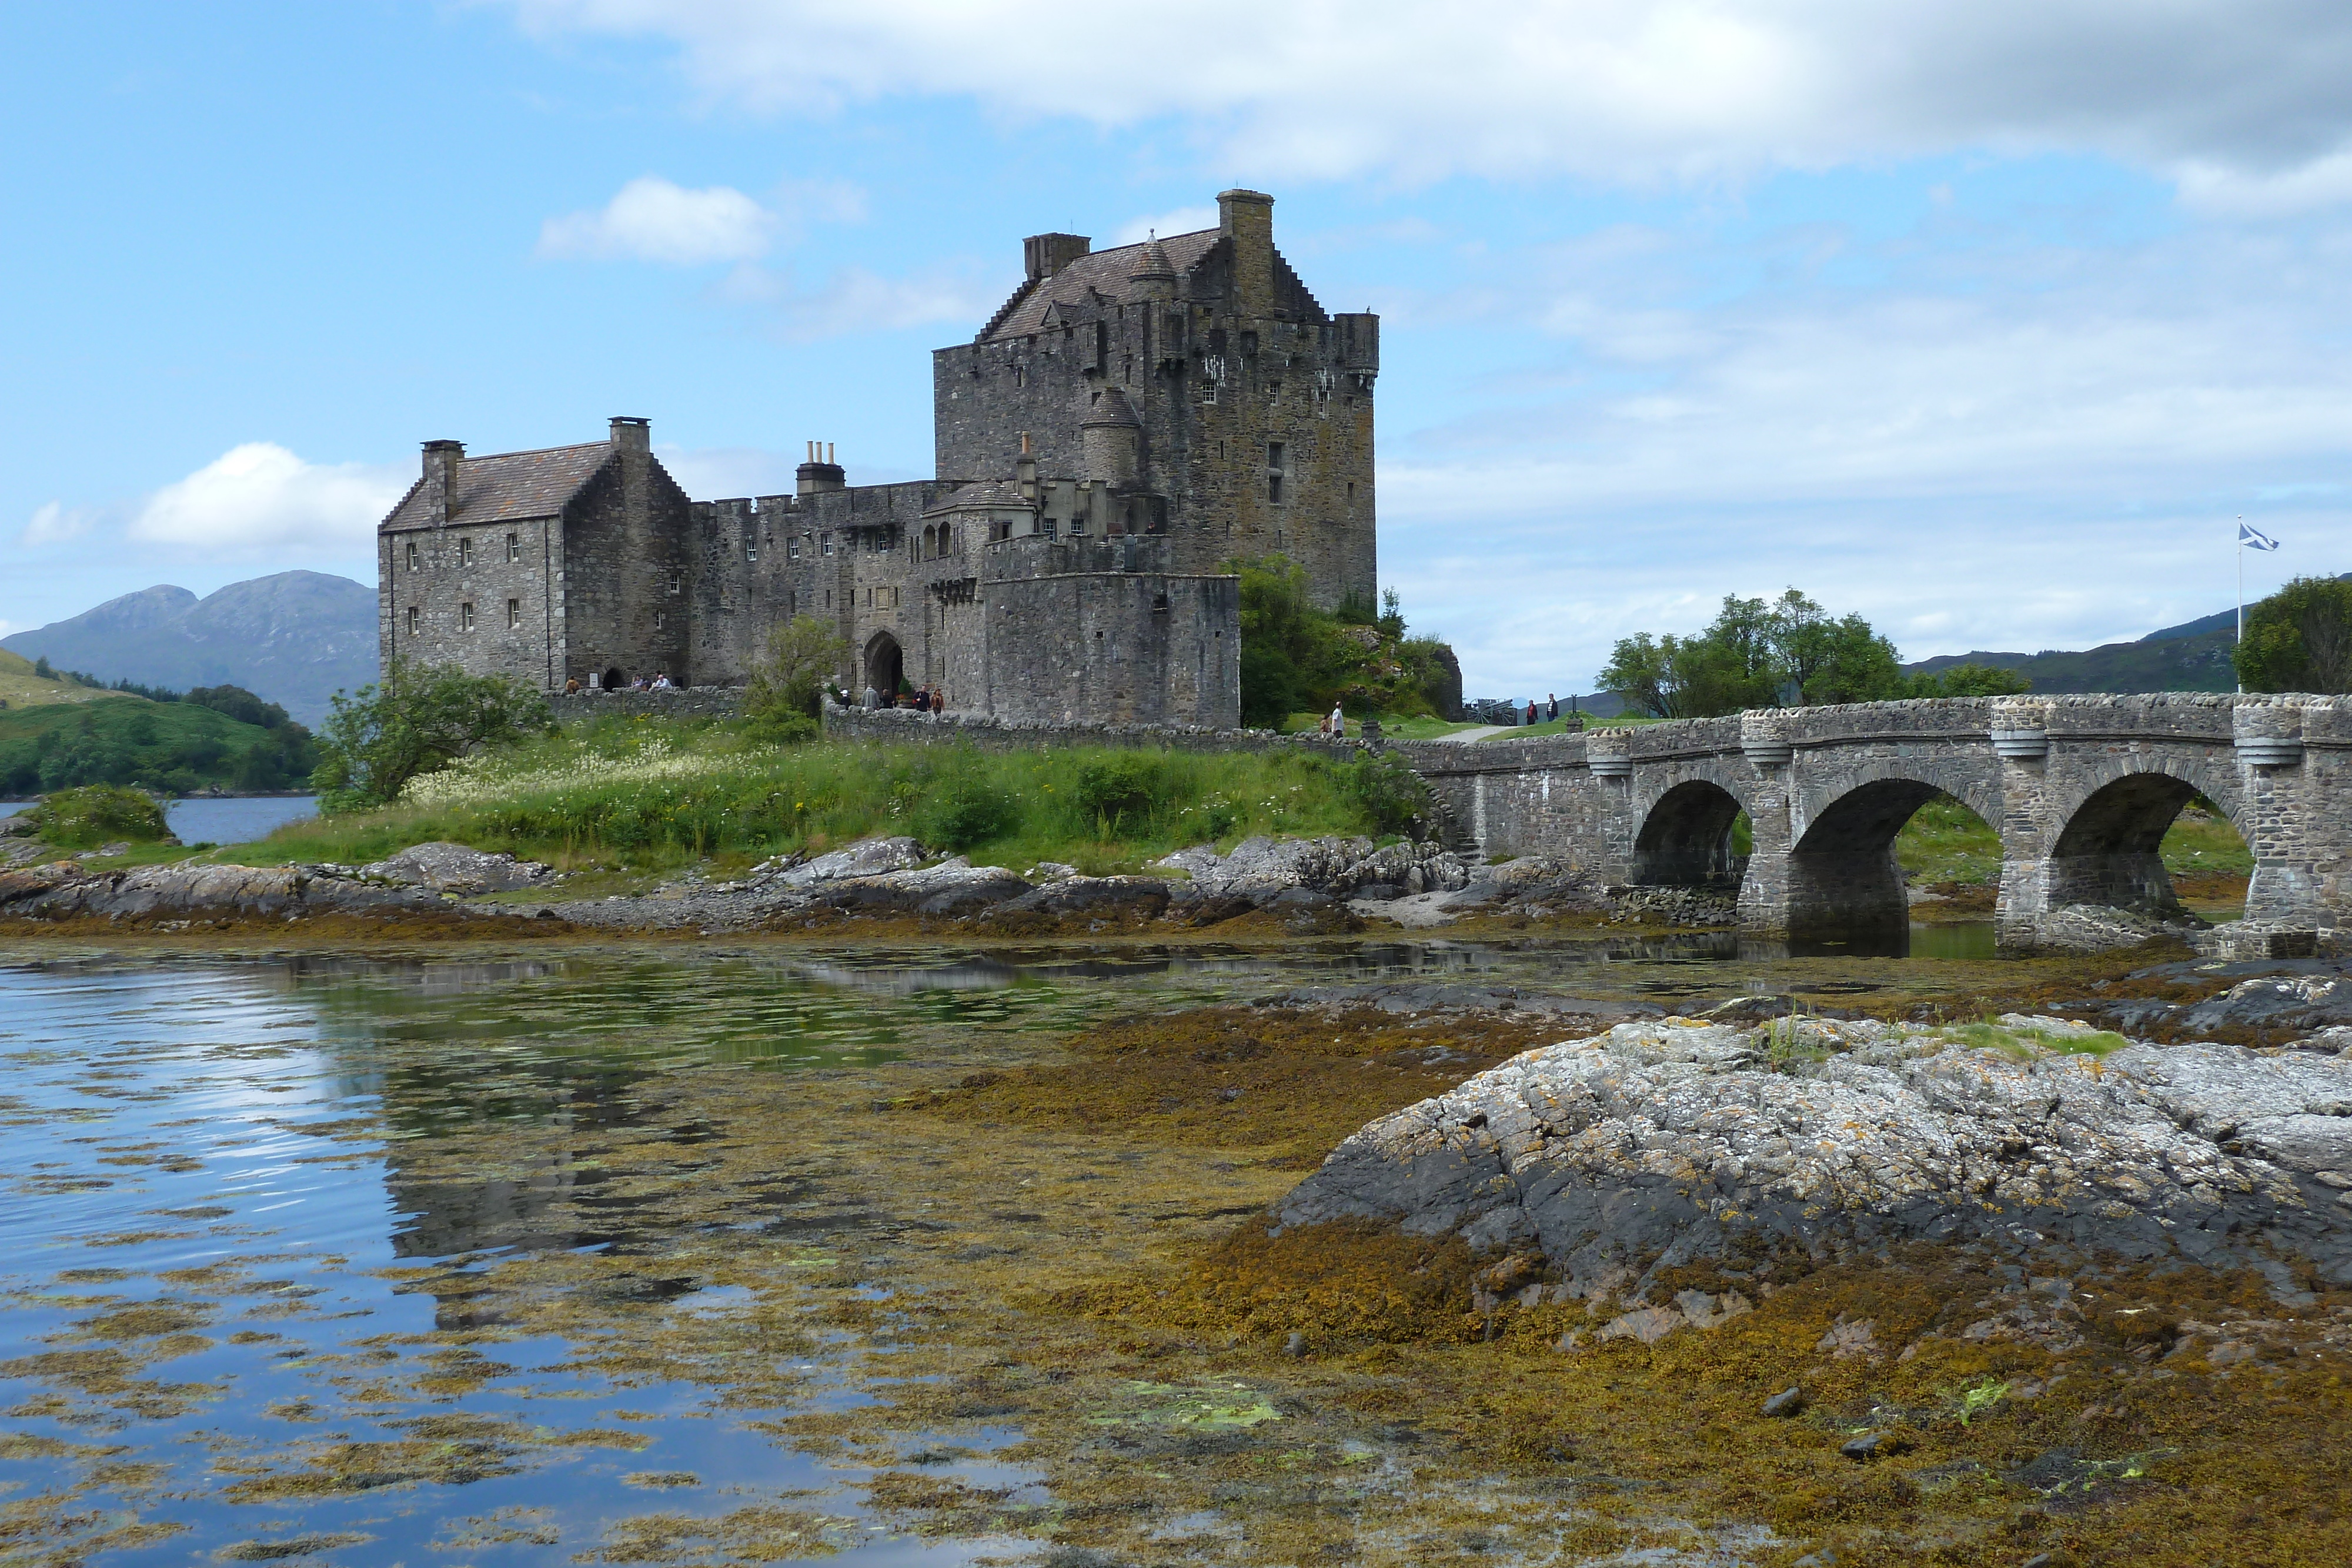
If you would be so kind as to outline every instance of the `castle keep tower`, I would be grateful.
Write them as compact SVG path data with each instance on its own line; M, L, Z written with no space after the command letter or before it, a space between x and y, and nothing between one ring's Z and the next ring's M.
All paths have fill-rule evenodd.
M1232 189L1219 195L1219 227L1096 253L1086 237L1049 233L1024 241L1025 279L971 343L934 351L934 406L938 472L943 476L1009 474L1026 434L1043 471L1130 484L1164 497L1173 570L1213 573L1223 560L1280 553L1305 566L1316 601L1328 609L1353 594L1370 605L1377 595L1372 391L1379 367L1379 317L1326 312L1273 245L1272 196ZM1119 418L1118 402L1134 420L1133 455L1099 436L1103 420ZM1118 476L1094 469L1115 455L1134 466Z
M1221 194L1219 227L1096 253L1086 236L1046 233L1024 241L1023 282L971 341L934 352L937 479L853 486L829 444L811 442L793 494L690 502L654 456L645 420L614 419L605 442L474 458L457 442L426 443L420 479L379 528L382 654L518 675L549 690L610 687L664 674L676 685L728 685L744 681L772 629L803 614L836 626L851 653L839 676L851 691L938 687L951 708L1024 722L1106 721L1232 727L1239 718L1239 589L1225 562L1278 553L1304 566L1317 603L1371 602L1377 591L1371 392L1378 371L1378 318L1326 313L1273 246L1271 196L1237 189Z

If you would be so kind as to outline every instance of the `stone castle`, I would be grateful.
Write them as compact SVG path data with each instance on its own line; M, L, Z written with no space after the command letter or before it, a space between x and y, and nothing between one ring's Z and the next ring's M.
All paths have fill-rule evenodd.
M840 676L851 690L938 686L953 710L1020 723L1106 721L1232 727L1239 718L1239 593L1224 562L1279 553L1302 566L1318 602L1372 601L1376 582L1372 395L1379 362L1378 317L1326 312L1274 246L1271 196L1238 189L1220 195L1218 227L1096 253L1086 236L1047 233L1024 241L1024 279L973 340L933 353L936 480L851 486L832 449L811 443L793 495L691 501L653 455L646 420L615 418L605 442L473 458L454 440L425 443L422 476L380 526L380 655L517 675L546 689L619 686L662 673L680 686L740 685L774 627L805 614L836 626L851 654Z

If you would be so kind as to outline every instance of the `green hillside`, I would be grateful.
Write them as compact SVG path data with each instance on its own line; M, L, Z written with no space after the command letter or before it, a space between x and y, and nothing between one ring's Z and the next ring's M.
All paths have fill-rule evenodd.
M130 784L177 794L209 789L263 790L298 788L307 780L312 763L310 737L297 724L265 728L190 702L158 703L124 694L91 692L88 700L23 704L13 698L0 713L0 798L14 799L91 783Z
M59 703L76 704L97 700L113 695L100 687L91 687L59 676L40 674L31 660L0 648L0 711Z

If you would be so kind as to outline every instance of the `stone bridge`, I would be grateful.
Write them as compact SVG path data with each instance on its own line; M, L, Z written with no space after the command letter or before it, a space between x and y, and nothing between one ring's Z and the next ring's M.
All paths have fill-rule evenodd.
M2000 834L2003 861L1995 915L2002 945L2018 949L2053 944L2078 906L2120 908L2165 918L2181 913L2158 846L2182 806L2201 794L2235 825L2255 857L2246 911L2252 932L2337 932L2352 916L2352 697L2158 694L1941 699L1780 710L1514 741L1391 745L1429 780L1453 838L1486 854L1546 854L1616 884L1736 884L1742 929L1806 938L1901 926L1908 906L1892 841L1915 811L1940 792L1958 798ZM1731 830L1743 810L1752 825L1753 853L1735 859Z

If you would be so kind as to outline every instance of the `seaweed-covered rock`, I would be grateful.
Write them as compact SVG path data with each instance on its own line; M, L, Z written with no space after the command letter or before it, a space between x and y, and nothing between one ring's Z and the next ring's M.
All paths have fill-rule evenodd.
M1047 882L1007 901L991 913L1007 915L1038 914L1055 917L1123 915L1157 916L1166 911L1171 902L1170 883L1164 879L1147 876L1093 877L1068 875Z
M1811 1250L1924 1239L2225 1263L2301 1262L2331 1281L2352 1282L2352 1059L2313 1052L2258 1053L2225 1045L2130 1046L2098 1056L2078 1025L2011 1017L1998 1035L1855 1021L1785 1020L1759 1030L1678 1019L1633 1022L1525 1054L1355 1133L1276 1207L1280 1226L1373 1217L1425 1236L1459 1232L1478 1249L1538 1249L1569 1281L1790 1245Z

